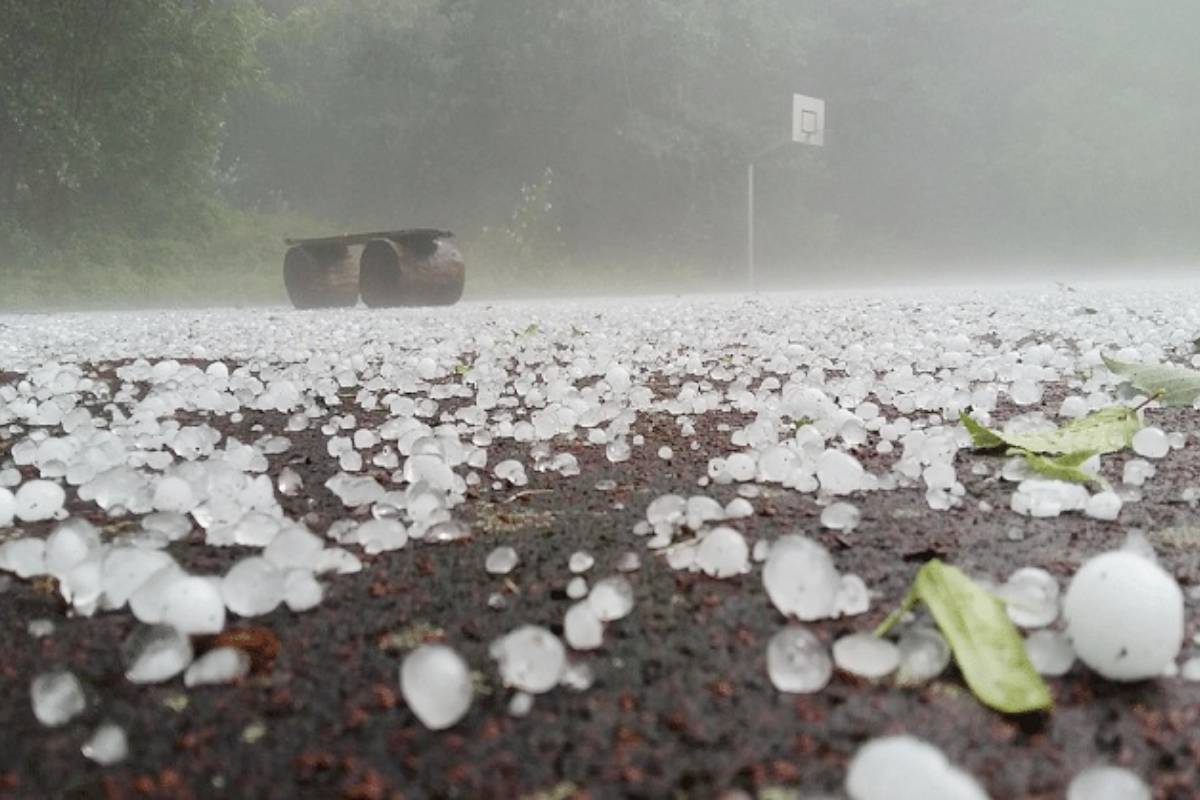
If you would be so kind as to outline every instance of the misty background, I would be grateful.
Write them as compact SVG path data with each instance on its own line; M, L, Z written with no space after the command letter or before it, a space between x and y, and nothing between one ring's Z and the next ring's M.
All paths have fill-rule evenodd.
M757 161L758 270L764 284L787 287L924 280L950 282L1071 268L1084 277L1158 264L1193 264L1200 249L1200 46L1200 5L1193 0L988 3L958 0L143 0L0 0L0 304L281 302L282 237L425 225L453 229L466 257L468 297L528 291L634 291L737 285L743 276L747 159L789 138L793 92L822 97L828 104L825 148L784 145Z

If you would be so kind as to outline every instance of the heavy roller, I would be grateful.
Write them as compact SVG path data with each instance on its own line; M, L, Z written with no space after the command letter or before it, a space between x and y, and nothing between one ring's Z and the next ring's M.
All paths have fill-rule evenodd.
M465 281L465 265L450 231L421 228L347 234L336 236L284 240L289 247L284 260L284 283L293 306L299 309L348 307L355 305L360 297L367 306L374 308L409 306L451 305L461 299ZM359 259L353 257L351 248L362 245Z

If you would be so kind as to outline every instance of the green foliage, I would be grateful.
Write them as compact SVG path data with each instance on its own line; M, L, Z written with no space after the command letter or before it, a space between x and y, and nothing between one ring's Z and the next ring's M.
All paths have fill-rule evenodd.
M236 0L220 3L166 3L155 0L97 0L93 2L0 0L0 123L0 214L45 237L61 237L87 227L119 228L132 234L155 235L169 228L190 225L211 197L212 164L218 150L226 96L254 75L254 38L259 15L252 3Z
M189 237L173 236L134 237L120 231L108 232L86 231L59 239L53 247L26 236L24 247L7 253L9 268L0 275L0 311L31 311L61 308L98 308L171 307L213 305L283 304L287 302L281 278L282 238L297 231L319 227L314 221L297 217L234 212L215 209L204 229Z
M960 412L960 419L971 435L975 448L990 449L1006 446L1015 450L1041 454L1112 453L1129 446L1133 436L1143 425L1137 410L1122 406L1114 406L1096 412L1053 429L1017 434L1004 434L983 426L964 412Z
M252 0L168 3L157 0L41 0L0 0L0 167L0 269L4 275L0 301L5 309L60 305L180 303L278 298L278 253L272 252L271 291L267 291L264 246L277 249L275 242L260 239L246 215L230 213L217 198L222 176L213 169L227 117L227 96L255 79L257 71L254 48L262 17Z
M987 450L1006 448L1009 454L1022 456L1029 467L1039 475L1052 479L1108 486L1104 478L1081 469L1083 463L1097 454L1116 452L1129 446L1133 436L1143 425L1137 410L1121 406L1104 409L1054 429L1020 434L1004 434L986 427L964 412L960 412L960 420L969 432L976 448Z
M893 626L903 613L919 602L925 603L950 647L968 686L980 701L992 708L1005 713L1023 713L1052 708L1053 702L1047 687L1029 660L1022 637L1008 617L1002 601L979 587L958 569L935 559L923 565L918 571L912 588L898 611L889 616L875 633L882 636Z
M1172 365L1152 365L1123 363L1102 356L1105 366L1114 374L1126 379L1137 389L1145 393L1164 406L1192 406L1200 396L1200 371Z
M1035 472L1044 477L1059 480L1083 483L1096 483L1102 485L1107 483L1103 478L1087 472L1080 468L1083 463L1095 455L1095 451L1084 451L1066 454L1053 458L1029 451L1018 451L1024 458L1027 465Z
M978 449L995 449L1003 446L1007 443L1003 437L975 420L964 411L960 411L960 420L971 436L973 444Z

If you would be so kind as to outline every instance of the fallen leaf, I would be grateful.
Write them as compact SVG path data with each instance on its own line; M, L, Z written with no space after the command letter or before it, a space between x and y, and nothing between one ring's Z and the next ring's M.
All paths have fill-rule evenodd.
M1024 457L1026 464L1035 472L1044 477L1053 479L1083 483L1095 483L1107 487L1107 481L1101 476L1087 472L1080 468L1082 464L1095 455L1093 451L1084 451L1066 454L1053 458L1029 451L1016 451Z
M1015 450L1041 454L1109 453L1119 451L1129 446L1133 436L1143 425L1137 410L1123 406L1106 408L1052 429L1024 433L1006 434L986 427L964 412L960 412L960 419L971 435L975 448L990 449L1007 446Z
M1137 389L1156 399L1162 406L1192 406L1200 395L1200 371L1173 365L1149 365L1124 363L1102 356L1105 366L1113 373L1125 379Z
M884 635L904 613L918 602L925 603L952 652L968 686L976 697L987 706L1005 713L1023 713L1051 708L1053 703L1048 688L1028 658L1023 639L1009 618L1001 600L978 586L957 568L935 559L923 565L918 571L912 588L899 608L876 631L876 635Z

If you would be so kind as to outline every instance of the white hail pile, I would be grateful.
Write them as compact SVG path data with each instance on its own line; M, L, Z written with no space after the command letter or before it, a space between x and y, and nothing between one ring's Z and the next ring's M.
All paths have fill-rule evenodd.
M612 474L590 487L600 493L626 488L618 470L642 450L673 466L702 446L696 430L706 415L742 414L691 486L650 499L632 534L667 567L736 582L761 567L763 588L785 623L766 648L768 677L783 692L818 692L838 669L907 686L937 678L951 658L941 634L917 620L901 627L895 643L855 633L832 644L801 624L866 613L873 595L859 576L841 573L825 546L796 532L772 541L757 534L753 518L761 498L781 493L807 493L821 506L820 523L850 547L880 523L865 516L869 493L914 489L930 511L953 513L967 506L968 483L1000 481L1013 486L1008 510L980 501L973 513L1051 518L1076 513L1109 523L1142 498L1160 460L1191 444L1184 432L1147 427L1136 435L1119 483L1109 490L1042 478L1017 458L996 469L975 456L957 414L967 409L984 425L1005 417L1004 431L1035 430L1130 399L1101 362L1101 352L1128 361L1189 360L1200 304L1161 292L1095 292L1084 295L967 293L927 299L832 296L496 305L391 314L356 310L265 316L265 311L28 316L4 320L0 371L21 376L0 386L0 443L10 445L0 470L0 567L21 579L52 575L76 616L128 612L141 623L124 645L126 676L137 683L182 679L187 686L236 681L250 670L244 652L220 647L195 660L190 636L220 632L231 620L318 607L327 582L395 551L455 541L473 535L457 514L469 490L509 503L529 486L573 480L582 470L564 444L596 448ZM1102 675L1124 681L1169 672L1181 648L1183 600L1174 579L1140 553L1102 554L1076 574L1061 604L1056 578L1036 566L1020 565L999 588L1040 672L1063 675L1077 657ZM561 685L583 691L594 679L581 654L604 647L605 629L634 612L640 556L633 548L589 588L590 553L573 553L563 579L572 603L561 611L565 643L538 622L519 626L490 646L515 716L530 713L534 696ZM868 743L851 764L846 790L855 798L887 797L898 780L945 797L982 797L978 787L925 742L896 737ZM399 673L402 693L417 718L432 730L452 726L468 713L474 688L469 666L450 646L426 645L408 654ZM345 517L316 532L282 508L313 493L291 461L298 436L316 436L336 469L324 485L346 508ZM34 713L44 725L63 725L88 707L87 691L69 671L39 675L30 687ZM248 550L225 574L193 574L173 555L202 547ZM101 765L126 757L124 731L102 725L82 749ZM242 438L217 432L217 421L237 424L259 411L277 414L283 423ZM518 567L517 551L500 542L475 569L502 578ZM664 419L687 444L656 442L638 423ZM1127 778L1092 772L1078 778L1090 793ZM725 505L707 494L715 486L738 495ZM1187 310L1164 323L1163 307ZM1098 457L1082 466L1095 475L1103 466ZM1039 410L1060 394L1054 413Z

